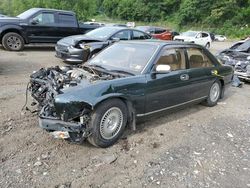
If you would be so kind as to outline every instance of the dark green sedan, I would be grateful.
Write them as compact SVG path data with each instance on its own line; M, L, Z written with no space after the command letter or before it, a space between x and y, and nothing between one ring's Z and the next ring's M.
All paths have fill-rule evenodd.
M136 128L136 119L161 112L165 112L194 103L202 103L211 107L216 105L219 99L223 97L226 86L231 83L233 71L231 67L227 66L222 66L210 52L201 46L193 44L174 42L152 41L142 41L118 42L107 48L91 59L86 64L75 67L69 66L60 68L54 67L40 70L31 75L30 88L31 94L38 104L40 110L39 119L40 126L50 132L56 137L62 138L78 142L80 142L86 139L95 146L102 147L108 147L115 143L123 133L126 127Z

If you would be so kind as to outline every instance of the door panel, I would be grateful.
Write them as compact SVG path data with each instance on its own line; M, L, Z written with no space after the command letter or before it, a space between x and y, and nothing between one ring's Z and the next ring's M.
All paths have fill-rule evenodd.
M216 77L212 75L211 71L215 69L216 69L212 62L207 56L202 49L196 48L188 48L187 51L187 55L189 66L188 72L190 85L191 85L190 90L192 94L192 99L203 97L208 95L210 87L215 80Z
M148 113L176 105L186 102L190 100L189 85L189 77L188 72L186 68L185 53L184 49L180 48L163 48L159 58L156 62L155 67L158 65L169 65L172 71L166 74L152 73L147 75L146 101L146 107L145 111ZM151 71L154 72L155 68Z
M178 71L174 71L166 74L156 74L154 79L151 74L147 75L147 79L148 81L146 91L146 113L172 106L188 101L190 97L190 93L188 92L189 88L188 80L181 80L181 75L186 74L187 74L187 70L182 70Z
M30 42L56 42L58 39L58 32L56 24L56 18L54 14L55 13L45 12L39 12L39 13L29 20L29 24L27 27L26 31Z

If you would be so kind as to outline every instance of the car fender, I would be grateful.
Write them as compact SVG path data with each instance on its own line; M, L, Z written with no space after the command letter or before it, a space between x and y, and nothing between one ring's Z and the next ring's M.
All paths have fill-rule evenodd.
M26 43L28 42L28 38L27 38L23 29L21 26L13 24L7 24L9 25L5 25L0 27L0 34L1 40L4 35L5 34L9 32L16 32L21 35L24 39Z
M96 50L100 50L107 46L108 46L108 42L90 42L92 43L87 43L85 44L90 46L91 53L92 52Z
M108 42L92 42L90 43L86 43L86 45L89 45L89 50L90 50L88 55L91 57L93 54L97 53L107 47L109 44Z
M145 76L141 75L137 77L137 82L135 86L134 81L135 77L127 78L122 78L118 80L102 81L94 83L89 83L85 82L77 87L72 87L65 90L63 94L58 95L55 99L55 103L56 111L61 114L65 111L69 113L69 117L80 113L86 106L90 110L95 110L98 105L102 102L106 100L114 98L118 98L132 102L136 100L136 101L140 100L140 102L134 104L137 111L144 112L145 87L146 81Z

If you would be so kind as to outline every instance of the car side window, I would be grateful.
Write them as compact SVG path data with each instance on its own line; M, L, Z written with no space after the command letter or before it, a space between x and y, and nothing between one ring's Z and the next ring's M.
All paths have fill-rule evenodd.
M35 18L34 16L33 20L37 21L37 25L50 25L55 23L55 17L53 13L42 13L38 14Z
M187 51L189 63L189 67L192 68L196 68L209 67L213 67L215 66L212 62L204 53L202 49L192 48L188 48Z
M133 31L133 40L137 40L150 39L149 35L147 35L141 32L137 31Z
M128 30L124 30L122 31L121 31L114 35L112 38L119 38L121 40L130 40L131 36L130 38L130 31Z
M155 30L155 34L160 34L166 32L166 30L164 29L158 28Z
M162 50L161 53L160 57L157 62L156 65L169 65L171 67L171 71L186 69L185 54L184 49L179 48L167 49L166 48Z
M202 35L202 38L208 37L208 35L209 34L205 33L200 34Z
M76 20L75 16L68 14L61 13L57 14L59 15L59 24L67 27L77 26Z

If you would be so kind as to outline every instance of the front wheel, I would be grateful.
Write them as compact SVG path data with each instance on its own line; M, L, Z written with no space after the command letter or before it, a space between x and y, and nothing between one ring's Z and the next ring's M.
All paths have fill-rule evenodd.
M221 83L220 81L215 81L212 85L210 89L208 97L204 103L204 105L211 107L215 106L216 104L217 106L217 103L221 95L222 90Z
M108 100L100 104L94 112L93 112L89 126L92 130L92 134L89 136L88 141L92 144L98 147L108 147L114 144L120 137L124 131L127 121L127 110L126 106L123 101L122 101L118 99L111 99L113 100Z
M23 50L24 46L24 41L23 37L16 33L12 32L8 33L7 33L3 36L2 43L3 47L7 50L12 51L19 51Z

